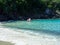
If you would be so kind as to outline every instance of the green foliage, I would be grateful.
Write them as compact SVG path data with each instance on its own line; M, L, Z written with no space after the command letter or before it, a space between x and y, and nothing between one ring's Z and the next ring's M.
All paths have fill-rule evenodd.
M50 8L54 10L54 11L60 9L60 0L0 0L0 8L1 12L0 10L1 14L6 15L9 17L15 17L13 18L18 17L15 15L19 15L18 16L20 15L21 16L25 15L23 16L29 16L26 14L34 14L43 13L44 12L46 8Z

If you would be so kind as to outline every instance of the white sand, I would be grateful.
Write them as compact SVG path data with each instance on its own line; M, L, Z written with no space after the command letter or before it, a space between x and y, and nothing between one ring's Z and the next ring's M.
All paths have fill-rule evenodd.
M37 32L34 36L33 32L30 32L30 33L27 31L25 32L21 30L19 32L17 31L13 31L18 29L5 28L1 27L0 27L0 41L5 41L13 43L16 45L60 45L60 40L54 36L49 35L45 35L41 34L39 36ZM32 34L33 34L33 35L32 36Z

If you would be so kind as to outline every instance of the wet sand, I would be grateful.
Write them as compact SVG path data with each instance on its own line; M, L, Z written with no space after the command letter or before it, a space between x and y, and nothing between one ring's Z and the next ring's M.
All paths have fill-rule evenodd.
M3 41L0 41L0 45L15 45L12 43L4 41L6 42Z

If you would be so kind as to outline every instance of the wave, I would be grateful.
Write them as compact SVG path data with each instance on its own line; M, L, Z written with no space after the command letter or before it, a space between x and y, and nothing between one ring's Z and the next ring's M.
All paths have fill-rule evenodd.
M58 45L59 41L60 42L56 36L49 35L41 33L40 34L32 31L27 30L29 31L23 29L19 29L9 28L0 27L0 31L1 29L0 34L0 41L5 41L13 43L16 45ZM57 43L56 44L56 42L57 42Z

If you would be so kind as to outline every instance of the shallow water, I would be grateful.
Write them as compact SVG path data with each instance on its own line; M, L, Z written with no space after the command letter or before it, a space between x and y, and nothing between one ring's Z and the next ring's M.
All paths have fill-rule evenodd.
M57 28L57 27L59 27L60 25L59 25L60 23L59 22L60 20L57 20L55 19L55 20L32 20L31 22L27 22L27 21L4 22L4 24L0 24L3 25L0 29L1 31L0 31L0 39L1 41L8 41L8 42L11 42L14 43L15 45L60 45L60 31L59 28ZM56 28L58 29L55 29L55 28L51 29L51 27L54 27L57 26ZM55 35L52 35L52 33ZM7 29L6 27L8 27ZM55 29L54 31L53 29ZM48 26L51 25L51 26ZM58 34L56 35L56 34ZM4 27L3 27L4 26ZM46 27L47 26L47 27ZM59 36L58 35L59 35Z
M7 22L3 24L4 26L14 28L25 29L25 32L27 30L36 31L34 32L39 32L40 34L40 32L52 34L60 35L60 19L38 19L36 20L31 20L31 22L23 21L19 21L11 22Z
M4 41L5 42L6 41L6 42L9 42L15 44L15 45L60 45L60 37L52 36L52 35L41 34L42 33L38 34L38 33L35 33L30 31L24 31L20 29L18 30L18 29L13 29L13 28L3 28L3 27L0 28L1 31L0 31L0 41ZM16 31L13 31L16 30ZM19 30L20 30L20 31ZM32 35L33 34L33 35Z

